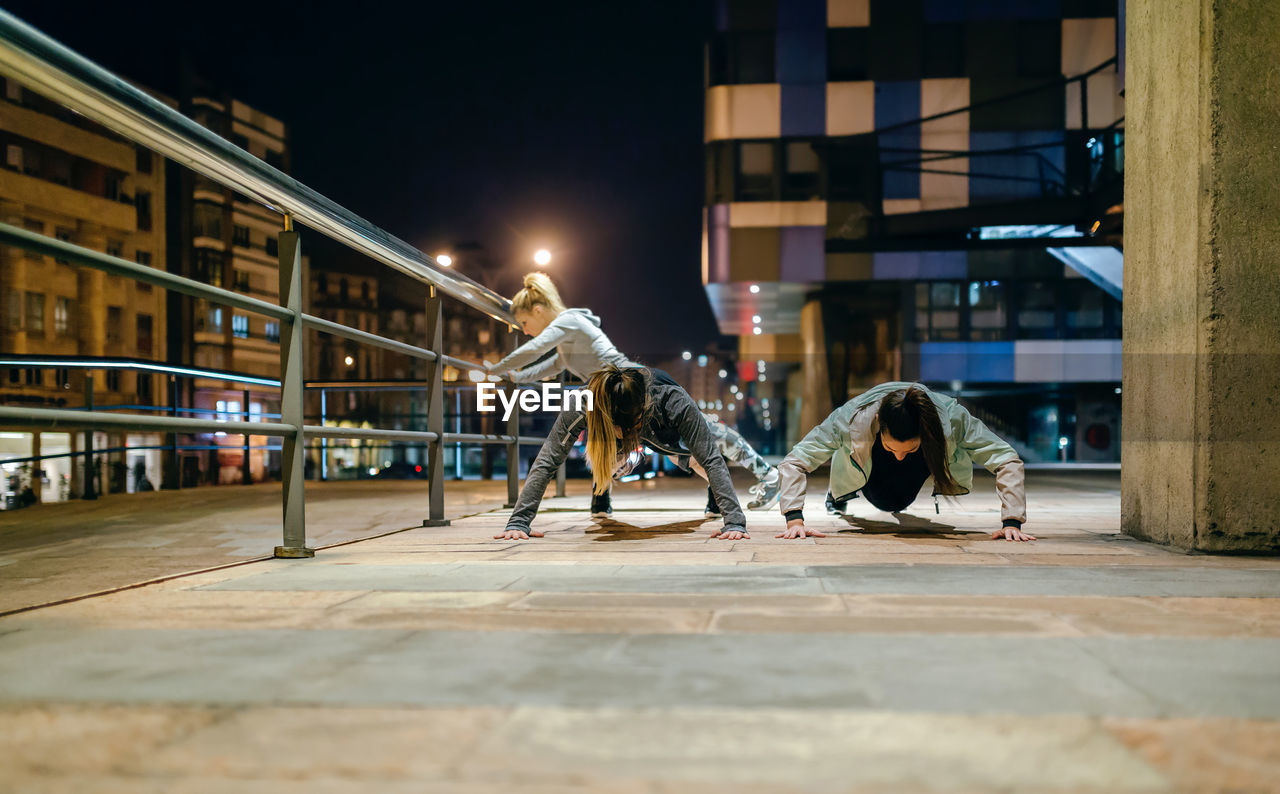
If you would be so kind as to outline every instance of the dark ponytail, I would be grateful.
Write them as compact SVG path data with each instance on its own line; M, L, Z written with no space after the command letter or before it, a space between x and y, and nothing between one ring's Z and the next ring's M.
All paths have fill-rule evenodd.
M945 462L946 443L942 425L936 408L924 388L914 385L903 390L892 392L883 399L877 417L881 432L887 432L895 441L906 442L919 438L920 450L934 481L936 491L940 494L959 494L963 492L951 476Z

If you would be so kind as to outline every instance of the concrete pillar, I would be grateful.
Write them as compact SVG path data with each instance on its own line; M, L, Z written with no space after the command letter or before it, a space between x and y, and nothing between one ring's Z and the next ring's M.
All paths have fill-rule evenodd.
M804 382L799 432L801 438L817 425L827 418L833 408L827 362L827 354L821 301L813 298L802 307L800 322L803 351L802 367Z
M46 462L37 460L31 464L31 484L37 505L42 502L42 472ZM31 457L38 457L42 455L41 432L33 432Z
M1280 551L1280 284L1275 261L1280 248L1280 156L1280 103L1276 66L1280 59L1280 3L1267 0L1127 0L1127 116L1125 217L1122 527L1129 534L1186 548L1213 551Z

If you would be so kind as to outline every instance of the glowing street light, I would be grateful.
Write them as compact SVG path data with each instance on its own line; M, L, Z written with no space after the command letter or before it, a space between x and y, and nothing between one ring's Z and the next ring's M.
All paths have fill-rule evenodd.
M534 262L539 266L547 266L551 261L551 253L546 249L540 249L533 255Z
M755 326L753 329L753 334L758 335L762 334L762 330L759 326Z
M726 378L728 373L726 369L720 369L717 375L721 378Z
M686 361L691 360L692 356L691 351L684 351L682 354L682 359Z
M451 256L447 254L440 254L436 256L436 262L443 267L449 267L453 264L453 260Z
M352 366L354 363L354 358L349 355L345 357L344 362L346 366Z
M753 324L757 324L757 325L761 323L762 319L760 315L753 315L752 320Z
M756 284L752 284L749 288L750 294L758 294L760 291L760 287Z

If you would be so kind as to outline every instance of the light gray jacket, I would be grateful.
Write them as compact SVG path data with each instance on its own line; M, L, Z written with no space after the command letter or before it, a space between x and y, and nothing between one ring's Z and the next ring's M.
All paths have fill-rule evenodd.
M489 374L505 375L510 370L515 383L529 383L553 377L565 369L584 381L594 372L610 363L620 367L634 367L639 365L631 361L615 347L601 328L601 319L586 308L574 308L563 311L542 332L489 368ZM538 361L554 348L556 352L544 361Z
M883 399L890 393L914 385L906 382L891 382L876 386L846 403L806 435L779 464L781 483L780 509L784 516L803 509L808 474L831 458L830 492L837 501L845 500L866 484L871 472L871 449L879 430L877 415ZM952 398L924 389L937 409L946 441L945 462L952 477L966 493L972 490L974 462L980 464L996 475L996 490L1002 502L1002 520L1026 521L1024 466L1016 451Z

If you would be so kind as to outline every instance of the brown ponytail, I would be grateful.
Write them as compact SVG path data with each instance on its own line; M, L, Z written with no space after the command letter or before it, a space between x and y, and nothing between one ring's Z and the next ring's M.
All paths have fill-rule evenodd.
M533 272L525 276L523 280L524 287L512 298L512 312L529 313L536 305L543 305L554 317L567 310L553 282L546 274L539 272Z
M946 439L936 407L923 387L912 385L906 389L890 393L883 400L876 416L881 430L897 441L906 442L919 438L920 450L933 479L938 494L959 494L963 492L951 476L945 460Z
M634 367L620 368L611 364L589 376L587 387L592 394L592 409L586 413L587 423L587 456L592 470L594 494L602 494L607 491L619 461L620 453L624 454L639 446L640 429L651 408L648 387L648 370ZM623 439L615 438L614 425L622 427Z

